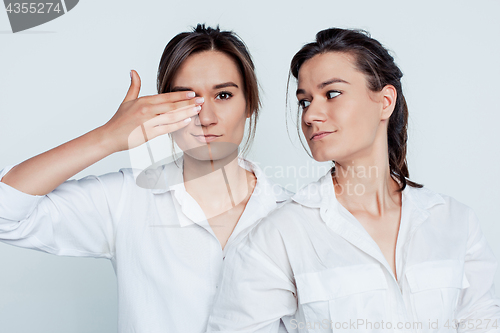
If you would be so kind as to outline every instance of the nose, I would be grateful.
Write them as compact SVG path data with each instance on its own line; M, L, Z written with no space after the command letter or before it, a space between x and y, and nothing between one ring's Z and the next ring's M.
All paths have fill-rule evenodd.
M315 123L325 122L327 118L327 111L326 102L317 99L312 101L308 107L303 113L302 117L303 121L307 126L311 126Z
M201 105L201 109L197 116L195 118L195 125L199 126L208 127L208 126L216 124L218 120L216 114L215 109L215 105L212 105L214 104L210 102L210 100L205 99L205 102Z

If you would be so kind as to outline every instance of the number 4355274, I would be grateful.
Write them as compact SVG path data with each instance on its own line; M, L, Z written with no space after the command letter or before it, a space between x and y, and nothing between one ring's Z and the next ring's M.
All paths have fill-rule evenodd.
M469 319L465 320L465 319L460 320L454 319L452 320L447 320L444 326L448 328L458 329L459 328L472 330L477 329L488 329L492 328L499 329L499 324L497 319Z
M6 6L6 10L9 14L12 13L40 13L46 13L55 12L60 13L61 10L59 2L54 7L54 3L9 3L7 7Z

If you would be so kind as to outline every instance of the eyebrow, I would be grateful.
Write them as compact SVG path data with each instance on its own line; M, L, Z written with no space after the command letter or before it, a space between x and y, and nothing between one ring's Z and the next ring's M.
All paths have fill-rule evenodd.
M238 85L233 82L226 82L221 84L215 85L214 84L213 89L220 89L228 87L232 87L239 88Z
M322 89L327 86L334 83L341 83L350 84L350 83L342 79L338 78L332 78L317 85L318 89ZM306 93L304 89L297 89L296 94L297 95Z
M233 82L224 82L226 83L222 83L214 85L213 88L215 90L224 88L228 87L232 87L239 88L239 86ZM189 87L177 86L176 86L171 89L171 92L184 91L195 91L191 88Z

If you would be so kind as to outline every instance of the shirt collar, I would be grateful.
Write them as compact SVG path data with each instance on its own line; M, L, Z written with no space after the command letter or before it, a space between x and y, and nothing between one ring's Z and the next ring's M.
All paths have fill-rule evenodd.
M293 195L294 194L286 189L270 180L265 174L263 170L255 163L245 159L239 158L239 165L249 171L253 172L257 179L257 183L254 192L262 203L267 202L273 202L280 203L285 201L289 199Z
M376 259L391 271L386 259L375 242L358 220L345 208L340 204L336 198L334 190L333 182L330 168L330 171L317 181L305 186L291 199L304 206L312 208L319 208L319 214L328 227L345 239L369 255ZM425 188L415 188L407 185L403 191L402 196L402 206L401 228L407 232L402 232L404 239L408 233L410 234L430 216L429 209L434 206L445 202L442 196Z
M304 206L312 208L319 208L325 205L329 205L329 200L331 197L336 198L333 189L333 183L331 175L332 168L326 174L316 181L308 184L304 186L293 196L292 195L292 200Z
M144 173L143 182L147 182L153 194L160 194L176 190L181 192L185 192L183 177L183 158L181 157L174 161L160 166L155 169L151 169ZM291 197L293 193L276 184L269 179L257 164L246 159L238 157L238 165L254 173L257 179L257 183L254 190L262 204L266 205L270 202L279 203L285 201Z
M208 231L213 234L213 232L207 221L203 212L199 206L186 190L183 181L183 159L179 158L178 160L164 165L146 173L147 177L143 177L143 179L150 179L150 184L155 185L149 189L153 194L158 195L169 192L175 198L174 203L177 208L177 212L180 226L183 227L191 225L195 223L203 227ZM277 207L278 203L285 201L291 197L292 193L275 184L268 179L265 174L257 164L242 158L238 158L238 164L242 167L254 173L257 179L257 183L246 207L226 245L233 241L240 234L244 234L243 230L248 230L256 221L265 216L272 210Z
M304 206L312 208L320 208L339 204L334 193L333 182L331 174L333 168L318 180L307 185L300 189L292 198L292 200ZM403 191L403 195L422 211L425 211L436 205L445 203L445 201L441 195L424 187L420 188L417 188L407 185Z
M431 208L436 205L442 204L446 203L444 199L440 194L433 191L425 187L419 188L414 187L407 185L404 191L406 191L408 195L409 200L413 201L414 204L422 210L427 210Z

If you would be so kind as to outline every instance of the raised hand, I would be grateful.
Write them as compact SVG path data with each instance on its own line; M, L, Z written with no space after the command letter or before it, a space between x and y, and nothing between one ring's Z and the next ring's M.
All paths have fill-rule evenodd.
M134 148L158 136L173 132L184 127L191 121L191 117L196 116L199 112L203 103L203 98L195 98L195 93L191 91L183 91L167 93L149 96L138 97L141 86L141 81L138 73L132 70L131 73L131 84L127 93L119 108L115 114L102 128L107 138L106 142L111 145L113 151L122 151Z

